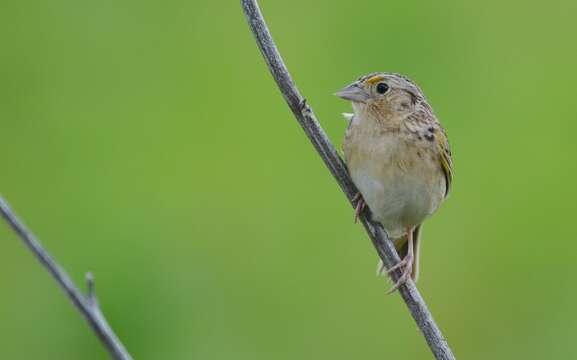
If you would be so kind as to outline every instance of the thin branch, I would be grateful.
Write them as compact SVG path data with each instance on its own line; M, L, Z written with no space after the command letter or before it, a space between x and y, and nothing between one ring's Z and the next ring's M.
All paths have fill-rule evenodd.
M301 126L330 171L353 206L355 205L353 199L358 192L347 171L344 163L318 122L311 108L300 94L289 73L277 49L262 15L256 0L241 0L241 4L250 27L257 43L270 71L287 103ZM413 281L410 280L399 288L399 292L437 360L455 360L454 356ZM387 269L400 261L394 246L381 226L371 220L368 208L362 213L360 218L379 255ZM401 271L397 270L391 273L392 280L396 282L401 277Z
M96 296L92 274L86 274L86 279L88 291L86 296L78 289L63 268L56 263L48 252L43 247L40 242L26 227L19 219L4 199L0 196L0 212L2 216L19 237L37 258L63 290L83 316L110 354L113 359L118 360L132 360L132 358L126 350L109 325L104 316L98 304Z

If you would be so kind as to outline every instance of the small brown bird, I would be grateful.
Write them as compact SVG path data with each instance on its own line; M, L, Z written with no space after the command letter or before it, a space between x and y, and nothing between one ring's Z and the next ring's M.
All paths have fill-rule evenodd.
M418 275L419 245L423 221L435 212L448 194L452 180L453 166L447 137L443 128L435 116L423 93L415 83L402 75L391 73L372 73L358 79L334 95L352 102L354 114L344 114L349 121L343 145L346 164L353 181L361 193L355 213L355 220L366 204L370 209L374 220L381 223L394 243L402 261L391 269L403 268L403 275L390 291L394 291L411 276L416 281ZM381 262L378 268L379 273L387 272Z

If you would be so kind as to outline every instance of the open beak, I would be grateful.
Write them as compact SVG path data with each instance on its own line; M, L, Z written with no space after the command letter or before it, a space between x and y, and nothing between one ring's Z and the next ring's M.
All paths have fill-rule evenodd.
M355 102L364 102L369 99L368 94L360 87L359 87L357 83L353 83L334 94L334 95L343 99L348 100Z

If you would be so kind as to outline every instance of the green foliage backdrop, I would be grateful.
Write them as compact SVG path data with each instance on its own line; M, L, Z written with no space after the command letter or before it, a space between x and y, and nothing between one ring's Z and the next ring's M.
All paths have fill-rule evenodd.
M352 223L352 210L284 104L253 41L237 1L69 1L3 1L0 15L0 191L79 283L88 269L95 273L101 305L135 359L430 359L429 351L399 297L383 295L389 284L373 275L377 257L361 226ZM553 0L548 2L435 0L262 1L261 6L290 71L337 147L346 125L339 114L351 108L331 94L358 76L371 71L397 71L419 82L451 137L456 170L453 192L442 210L425 225L420 289L459 359L569 359L577 356L573 343L577 325L576 250L577 172L576 155L577 110L575 106L577 1ZM4 224L0 228L0 359L104 359L107 355L70 303Z

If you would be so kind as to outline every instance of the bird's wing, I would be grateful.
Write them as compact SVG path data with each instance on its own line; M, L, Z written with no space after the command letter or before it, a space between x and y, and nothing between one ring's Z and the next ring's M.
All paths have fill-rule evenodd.
M444 130L441 126L436 139L439 155L439 160L441 168L445 177L446 187L445 194L445 198L448 194L452 183L453 175L453 165L451 152L447 137Z
M445 198L448 194L451 186L453 175L453 165L450 147L446 133L444 129L434 115L429 107L424 107L409 116L406 123L410 131L423 136L428 140L430 140L434 152L438 154L438 161L445 178L446 187L445 192Z

